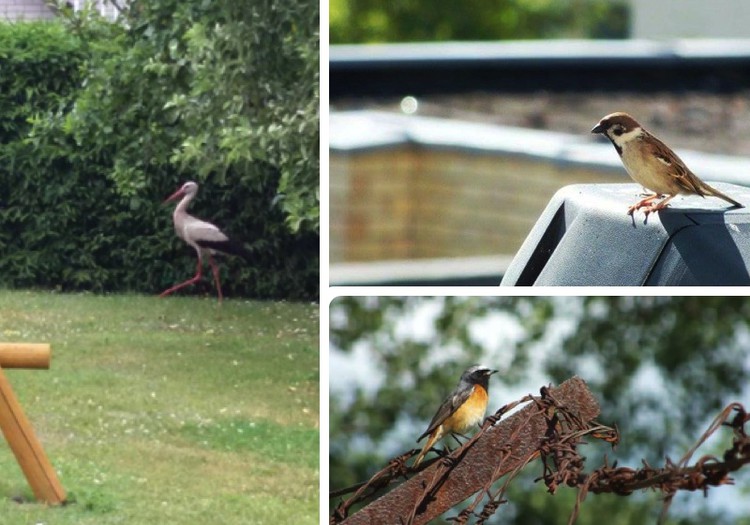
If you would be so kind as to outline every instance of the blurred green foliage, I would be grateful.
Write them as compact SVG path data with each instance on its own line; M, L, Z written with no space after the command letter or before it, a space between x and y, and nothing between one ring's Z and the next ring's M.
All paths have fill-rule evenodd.
M393 0L387 3L374 0L330 0L330 40L331 44L468 40L495 40L561 38L626 38L628 30L628 3L624 0L468 0L458 3L447 0Z
M576 374L584 378L601 405L600 422L618 426L623 438L616 451L591 443L582 449L589 469L600 466L604 453L624 466L638 467L642 458L654 465L663 465L665 457L678 458L698 439L708 423L728 401L750 402L744 398L749 377L747 344L750 340L750 300L743 297L623 297L495 298L343 297L331 303L330 346L350 356L360 351L359 362L366 363L370 386L352 380L331 361L329 469L331 489L342 488L367 479L392 457L416 446L415 440L465 367L478 362L501 370L490 381L490 394L500 394L503 404L514 400L501 393L529 380L531 369L543 373L544 383L535 385L528 393L535 393L547 382L558 384ZM541 484L531 482L542 471L538 463L527 466L523 477L511 483L510 504L498 511L503 523L532 524L565 523L574 505L576 492L563 488L552 498ZM612 524L653 523L660 510L658 498L641 493L628 498L588 495L578 525L600 523L604 514ZM720 509L700 506L702 499L690 494L679 494L670 514L672 523L729 522ZM731 440L727 429L714 452L724 450ZM414 436L392 431L411 423L415 426ZM680 512L680 502L690 500L691 515ZM750 523L750 516L735 516L735 523Z
M0 285L51 287L66 290L128 290L155 293L192 274L195 254L173 235L169 208L159 203L185 180L196 180L202 187L191 211L245 241L255 256L251 264L233 257L225 260L227 294L269 298L316 299L318 294L319 256L319 153L318 4L297 0L278 5L266 1L247 5L224 0L214 2L165 0L148 2L130 1L122 23L111 23L89 8L75 13L61 7L61 22L0 24L1 109L0 113L0 239Z

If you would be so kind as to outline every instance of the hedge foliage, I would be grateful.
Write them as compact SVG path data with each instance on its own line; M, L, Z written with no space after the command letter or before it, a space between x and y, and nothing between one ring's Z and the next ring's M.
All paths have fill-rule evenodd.
M196 180L202 186L190 211L243 240L255 256L251 264L234 257L223 260L223 288L227 295L267 298L317 299L319 258L318 203L317 23L304 0L288 2L279 10L264 1L240 11L232 0L209 2L131 2L126 24L111 24L91 12L71 13L65 22L0 24L0 230L0 286L155 293L193 274L196 254L173 234L170 207L160 203L185 180ZM214 292L208 278L195 292Z
M625 0L463 0L460 9L456 9L456 3L450 0L395 0L388 2L377 0L330 0L330 40L331 44L390 42L416 42L456 40L460 41L563 38L626 38L628 33L630 1Z

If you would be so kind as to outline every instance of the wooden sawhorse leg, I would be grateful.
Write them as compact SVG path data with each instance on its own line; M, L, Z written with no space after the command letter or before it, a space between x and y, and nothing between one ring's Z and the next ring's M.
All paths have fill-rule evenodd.
M5 437L29 483L38 501L53 505L58 505L64 503L66 499L66 494L56 474L20 405L1 366L0 369L0 427Z

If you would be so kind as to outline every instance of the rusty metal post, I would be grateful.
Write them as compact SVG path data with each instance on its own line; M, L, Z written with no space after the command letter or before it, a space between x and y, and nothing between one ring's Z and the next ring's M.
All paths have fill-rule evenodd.
M413 521L414 525L424 524L437 517L506 474L522 466L528 457L543 444L547 427L547 421L544 414L538 413L537 407L531 404L485 431L479 440L473 445L427 501L418 510ZM368 525L400 523L409 517L415 504L423 498L426 487L430 485L440 467L439 461L346 519L342 524L351 525ZM598 403L582 379L575 377L566 381L558 387L550 389L551 395L568 410L586 422L593 420L600 413ZM510 442L513 446L508 454L507 446Z

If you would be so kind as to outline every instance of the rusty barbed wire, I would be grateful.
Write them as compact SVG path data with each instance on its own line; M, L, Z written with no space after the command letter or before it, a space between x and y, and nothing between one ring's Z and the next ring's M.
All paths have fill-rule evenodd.
M741 404L732 402L717 416L694 446L676 463L667 458L663 467L656 469L643 460L641 468L618 467L616 462L610 465L606 454L602 466L589 473L584 472L586 458L578 450L587 438L602 440L615 448L620 438L618 429L601 424L593 419L598 412L580 404L583 398L573 385L573 390L542 388L539 396L528 396L502 407L486 419L478 432L461 446L451 452L435 451L440 455L414 469L406 464L420 449L413 449L392 459L387 466L364 483L330 493L332 498L353 492L352 496L338 504L329 521L334 525L346 520L353 505L379 495L390 485L399 480L419 476L419 486L406 492L398 501L401 514L392 514L404 525L423 523L428 514L434 516L434 503L452 501L452 506L474 493L474 499L455 516L447 519L457 525L466 525L472 520L478 525L482 525L506 503L506 492L514 478L534 459L541 458L542 474L535 481L543 481L552 495L562 486L579 489L576 502L568 521L569 525L575 523L587 494L612 493L626 496L638 490L651 489L664 493L664 503L660 520L665 517L674 495L681 490L704 490L732 482L729 474L750 462L750 442L745 427L750 417ZM692 466L687 465L699 447L723 425L733 429L732 447L726 450L720 458L708 455L699 458ZM492 465L480 482L464 495L465 487L455 485L446 492L443 487L462 463L467 461L473 468ZM522 403L529 404L509 419L515 418L513 425L508 425L500 443L495 442L502 437L494 428L507 424L507 417L498 425L503 416ZM477 443L492 440L491 449L482 444L475 453L470 453ZM504 476L503 482L494 490L495 481ZM544 421L543 427L535 422L540 418ZM562 398L573 404L567 407ZM431 514L425 512L429 504ZM595 398L587 402L596 404Z
M486 431L500 421L503 415L511 411L521 404L532 401L533 397L529 395L521 399L503 406L492 415L486 418L480 430L456 452L449 457L450 463L445 464L448 468L438 470L432 483L426 487L422 495L416 502L406 522L407 525L411 525L417 512L421 505L439 485L439 482L449 474L451 469L456 463ZM483 506L482 514L475 514L475 510L485 494L490 494L491 480L478 494L474 502L457 516L449 519L458 525L465 525L472 514L480 517L488 511L487 518L503 503L497 498L490 497L490 501ZM500 457L495 466L495 474L511 451L510 443L506 443L501 450ZM498 475L493 475L491 479L496 479ZM516 476L508 475L509 480Z
M460 525L465 525L473 514L477 519L476 525L482 525L498 510L501 505L508 502L504 498L511 481L532 461L541 455L541 447L526 455L521 464L507 475L502 485L493 493L490 487L498 477L498 471L503 463L504 457L498 461L495 473L483 489L477 495L474 501L456 517L448 519ZM514 406L521 402L531 401L536 405L537 413L547 414L548 428L548 433L561 425L569 427L569 435L580 434L580 430L584 428L584 424L576 414L566 410L564 406L557 400L548 387L542 387L540 391L541 397L527 396L512 405ZM485 495L489 498L482 508L481 512L477 513L476 508L483 499ZM509 455L511 448L511 443L506 443L504 449ZM528 420L536 414L530 413Z
M335 525L346 519L351 507L370 498L384 488L400 479L427 469L439 461L441 466L436 472L431 482L427 485L421 498L415 503L413 511L404 523L411 524L415 513L419 508L420 503L429 497L430 493L440 486L440 482L451 472L452 466L456 464L481 436L485 430L493 426L501 419L503 415L520 405L533 399L531 395L505 405L486 418L478 432L457 449L447 453L436 448L432 448L439 456L423 462L416 469L406 465L409 459L419 453L420 449L415 448L389 460L388 465L365 482L328 493L330 498L339 497L354 492L353 496L341 502L334 511L329 521L331 525Z
M575 484L579 489L576 504L568 522L571 525L576 521L582 504L588 493L612 493L620 495L628 495L637 490L650 489L658 490L664 494L664 501L658 523L663 523L674 495L681 490L694 491L701 490L705 493L709 487L733 483L729 474L750 463L750 439L746 432L745 425L750 419L743 406L738 403L732 403L719 413L701 437L677 464L666 457L664 468L654 468L644 460L640 469L624 467L609 466L605 457L605 465L587 475L579 473L579 479ZM701 456L692 467L687 465L698 448L723 425L733 428L733 445L723 453L722 459L709 455ZM731 412L737 413L730 421Z
M378 499L347 518L347 513L356 500L368 492L363 491L340 503L331 518L331 523L368 523L374 520L415 525L425 523L473 494L477 494L474 505L456 519L468 522L472 515L483 521L502 504L503 488L493 493L492 484L501 477L510 474L514 476L538 455L538 446L543 439L548 425L546 412L554 412L554 407L563 403L544 391L541 399L529 396L504 406L486 420L482 429L457 450L434 460L417 471L409 471L410 477L405 483L386 494L382 490ZM599 412L599 405L582 379L572 378L551 390L587 420L593 419ZM383 480L383 474L388 477L389 468L366 483L369 488ZM509 417L502 417L522 403L528 404ZM481 494L489 495L489 502L479 511L483 498ZM352 490L339 490L337 494L348 493Z
M387 466L372 476L368 481L337 491L330 493L331 498L354 491L354 495L341 503L337 506L329 521L331 525L334 525L344 520L348 515L349 510L354 504L368 499L376 494L381 490L400 478L406 478L410 469L406 464L407 460L415 454L415 450L412 450L393 458L389 461Z

